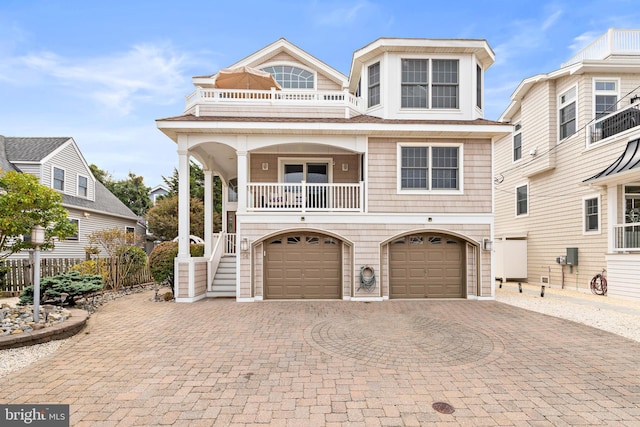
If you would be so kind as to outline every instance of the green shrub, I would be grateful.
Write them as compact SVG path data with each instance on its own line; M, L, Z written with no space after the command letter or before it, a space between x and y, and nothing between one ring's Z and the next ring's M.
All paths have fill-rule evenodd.
M60 300L61 303L68 302L70 306L75 304L75 297L86 295L99 291L103 288L103 278L99 275L82 274L76 271L72 271L67 273L41 279L40 288L40 300L43 302ZM24 289L20 297L19 305L33 304L34 289L33 285ZM68 294L64 300L62 294Z
M174 260L178 252L178 242L163 242L157 245L156 245L149 256L149 267L151 275L156 283L161 283L170 278L172 280L174 272ZM190 253L192 257L202 257L204 254L204 246L200 244L190 244Z

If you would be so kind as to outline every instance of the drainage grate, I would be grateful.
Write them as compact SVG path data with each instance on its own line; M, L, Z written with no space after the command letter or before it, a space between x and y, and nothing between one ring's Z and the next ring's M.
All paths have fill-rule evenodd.
M452 405L449 404L445 402L436 402L432 404L432 408L438 412L444 414L452 414L455 410Z

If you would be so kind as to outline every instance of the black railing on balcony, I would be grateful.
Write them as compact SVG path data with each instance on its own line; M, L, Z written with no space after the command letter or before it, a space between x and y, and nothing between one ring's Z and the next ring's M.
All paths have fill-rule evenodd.
M623 109L607 115L595 121L589 128L589 142L592 144L620 133L640 125L640 103L634 103Z

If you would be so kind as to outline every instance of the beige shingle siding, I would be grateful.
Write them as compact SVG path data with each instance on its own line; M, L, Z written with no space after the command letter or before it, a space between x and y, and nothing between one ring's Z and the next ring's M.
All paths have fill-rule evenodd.
M368 159L369 165L368 202L369 212L408 213L488 213L492 212L491 201L491 140L439 139L428 138L422 139L393 139L371 138L369 142L369 152ZM464 156L463 163L464 193L459 195L444 194L440 195L434 193L421 195L409 194L398 194L397 187L398 174L397 167L397 144L402 142L439 143L464 144L463 152Z

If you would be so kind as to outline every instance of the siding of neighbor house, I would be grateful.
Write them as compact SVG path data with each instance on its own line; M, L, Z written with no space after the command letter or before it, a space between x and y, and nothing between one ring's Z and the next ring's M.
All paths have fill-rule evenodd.
M78 174L87 177L88 183L88 194L87 199L94 201L95 181L84 165L84 161L72 143L68 145L63 146L61 150L57 152L42 165L42 177L41 182L46 185L53 187L52 176L53 167L57 167L63 169L65 173L64 193L74 196L78 196L77 190L78 188Z
M580 76L564 77L537 84L522 100L520 113L515 115L512 124L522 117L522 161L512 162L512 136L505 137L496 144L496 174L502 174L504 181L496 186L496 212L495 233L497 237L526 235L528 243L528 281L538 284L541 276L550 276L550 283L556 287L564 282L565 287L588 289L590 279L606 267L608 208L607 188L585 185L581 182L601 171L619 157L626 145L627 137L586 148L586 127L593 118L592 91L593 78L621 77L620 97L640 84L640 75L620 75L605 71L603 74L585 74ZM558 144L557 129L557 96L578 83L577 100L577 133ZM587 234L583 233L583 197L599 196L600 228L599 233ZM529 215L521 217L515 217L515 186L529 183ZM568 247L578 247L579 265L570 270L568 266L562 267L556 263L556 257L565 255ZM535 157L528 154L535 148L539 151ZM621 195L622 187L618 185L615 191Z

